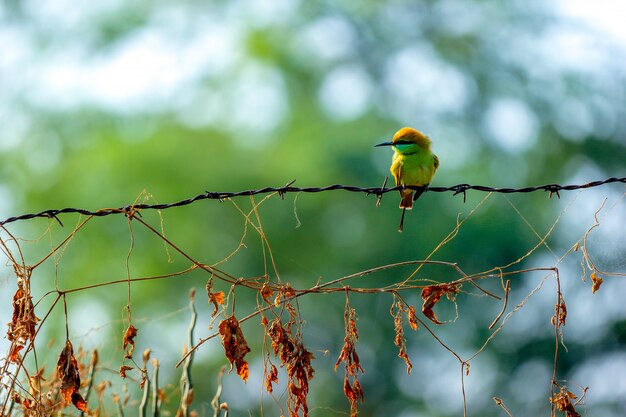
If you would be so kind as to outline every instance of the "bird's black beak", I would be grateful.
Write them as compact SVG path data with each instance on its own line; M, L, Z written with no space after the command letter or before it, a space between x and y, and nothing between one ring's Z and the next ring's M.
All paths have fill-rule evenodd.
M382 143L375 145L375 147L388 146L392 146L395 144L392 142L386 142Z

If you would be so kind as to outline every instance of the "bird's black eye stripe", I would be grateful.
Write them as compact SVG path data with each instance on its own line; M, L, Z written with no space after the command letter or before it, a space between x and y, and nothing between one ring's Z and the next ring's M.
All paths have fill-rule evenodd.
M416 143L411 141L405 140L400 140L393 142L393 145L404 145L412 144Z

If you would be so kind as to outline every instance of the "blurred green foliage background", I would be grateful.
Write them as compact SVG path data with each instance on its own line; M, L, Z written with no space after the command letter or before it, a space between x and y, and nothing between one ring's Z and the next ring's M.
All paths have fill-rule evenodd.
M244 0L224 2L105 2L97 3L6 1L0 7L0 217L61 207L114 208L136 201L171 202L208 191L230 191L283 185L295 179L295 186L353 185L378 186L389 175L390 151L372 148L403 126L414 126L429 135L442 164L432 185L464 183L509 187L554 183L580 183L626 174L626 35L619 31L619 4L595 1L593 10L581 1L336 1ZM467 274L505 265L529 252L565 209L552 236L519 267L552 267L593 223L594 213L607 197L602 226L590 235L591 251L602 270L626 273L623 184L548 197L540 193L507 196L470 193L466 197L427 192L407 216L404 234L397 233L397 195L386 194L378 208L374 198L339 191L271 198L259 207L259 215L281 279L299 289L387 263L424 259L470 210L479 207L455 237L432 258L457 263ZM349 301L358 313L361 338L357 347L364 370L362 415L449 416L462 414L459 363L423 329L407 333L409 353L415 366L409 377L393 343L393 320L389 315L390 295L353 295ZM569 316L558 366L559 379L579 395L576 384L590 387L583 406L591 415L624 416L626 315L620 295L626 290L622 277L609 278L597 295L581 280L580 253L573 253L559 266ZM491 397L501 397L514 415L548 415L554 348L554 280L549 279L474 362L466 382L469 415L503 416ZM33 274L35 300L58 284L62 290L126 277L126 260L131 242L128 223L122 215L92 220L65 249ZM132 308L139 332L137 352L149 346L162 363L164 384L176 385L179 371L174 368L186 338L188 289L203 289L208 275L195 272L176 279L132 285ZM142 212L143 218L196 259L212 265L238 248L246 223L237 206L250 211L249 198L205 202L161 212ZM349 409L342 392L342 373L331 371L343 341L343 295L309 295L299 300L305 341L316 357L309 401L314 416L341 415ZM70 335L75 345L102 350L107 369L100 378L118 381L126 288L121 285L80 292L69 297ZM433 330L463 357L480 348L501 305L465 287L458 300L458 319ZM253 349L250 381L245 385L233 374L225 378L224 398L237 415L275 415L275 401L262 391L262 329L254 319L243 327ZM132 277L159 275L184 269L189 264L143 227L131 223L135 241L128 263ZM65 227L41 218L6 226L18 237L28 263L34 263L63 239L81 219L70 215L60 217ZM192 408L209 416L217 371L225 361L218 339L201 346L194 365L196 395ZM276 276L259 236L249 225L241 250L220 268L237 277ZM39 337L38 360L55 362L64 332L63 312L57 306ZM397 269L350 282L352 286L381 287L404 279L413 269ZM546 275L532 272L513 279L509 311ZM10 321L14 277L8 264L0 278L2 322ZM237 291L237 317L255 309L256 295L241 289ZM419 278L442 282L456 278L450 269L432 267L421 270ZM198 297L201 320L195 336L207 336L211 307ZM456 315L454 304L443 300L437 307L438 317L451 322ZM37 307L40 318L52 302L48 296ZM484 283L491 291L501 290L498 278ZM420 309L419 292L404 297ZM130 383L131 399L139 400L139 388ZM173 394L166 408L176 409L175 390Z

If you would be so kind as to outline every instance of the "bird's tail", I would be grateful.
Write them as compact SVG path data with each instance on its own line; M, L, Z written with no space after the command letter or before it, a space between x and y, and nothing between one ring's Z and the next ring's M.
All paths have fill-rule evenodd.
M402 211L401 217L398 229L399 232L402 232L403 230L403 226L405 214L406 209L403 208Z
M405 209L412 209L413 205L413 191L409 189L405 189L407 190L402 190L400 191L401 195L400 208Z

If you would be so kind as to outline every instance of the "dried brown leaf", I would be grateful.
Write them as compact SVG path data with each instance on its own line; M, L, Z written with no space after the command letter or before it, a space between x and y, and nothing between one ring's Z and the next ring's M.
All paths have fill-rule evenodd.
M274 292L270 286L266 284L263 284L263 285L260 292L263 299L266 303L271 304L272 304L272 300L271 299L274 293Z
M23 345L29 340L33 340L35 336L35 331L36 325L39 320L34 313L34 306L32 302L32 298L30 294L22 288L18 288L15 293L13 299L13 312L12 319L8 326L7 336L9 341L15 341Z
M214 310L211 315L213 317L218 314L219 309L219 305L223 305L225 302L225 294L222 290L217 292L209 293L209 302L213 304L214 306Z
M289 323L286 329L278 317L272 323L267 333L272 342L272 349L275 355L280 358L281 364L286 369L288 378L288 399L287 404L291 417L297 417L301 411L303 417L308 417L308 410L307 397L309 389L309 381L314 377L314 370L311 365L311 361L314 357L312 353L305 348L298 335L294 336L291 332L291 327Z
M243 358L251 351L242 332L238 321L235 316L232 316L219 322L219 331L225 351L227 359L230 361L232 371L233 363L236 367L237 373L246 383L249 376L249 369L247 361Z
M290 303L289 303L285 305L286 310L288 311L290 315L290 319L288 323L288 325L295 323L298 316L298 312L296 308Z
M440 284L424 287L421 294L423 301L422 311L424 315L436 324L445 324L439 320L433 310L433 308L437 302L441 299L441 296L445 294L452 302L459 290L458 286L454 284Z
M81 411L86 412L87 408L85 400L82 397L79 392L80 384L80 378L77 361L74 356L73 348L71 342L67 339L66 344L59 357L57 364L57 372L61 380L60 392L67 403L71 402L75 407Z
M405 361L407 368L407 374L410 374L413 366L411 361L406 350L406 344L404 344L400 346L400 347L398 355L400 357Z
M555 306L555 313L553 317L552 315L551 321L552 325L556 327L564 326L566 324L567 310L566 305L563 298L561 294L559 294L559 302Z
M410 325L413 330L417 330L418 328L418 321L416 316L415 309L413 306L409 306L408 309L408 314L407 312L408 320Z
M125 358L129 359L132 358L135 346L135 342L134 339L137 335L137 330L131 323L126 330L123 339L123 348L125 352Z
M335 371L342 361L345 365L344 393L350 403L351 412L351 416L356 416L358 411L357 407L357 403L359 399L363 402L363 392L357 376L359 372L364 373L363 369L360 364L360 360L356 350L355 345L358 340L358 330L356 324L356 315L355 310L346 303L346 307L344 315L345 333L344 344L335 365Z
M355 345L358 340L358 331L355 318L356 314L354 308L348 308L345 314L345 333L344 344L335 365L335 371L343 361L345 364L347 375L354 376L359 372L364 373L363 369L360 364L360 360L356 350Z
M9 361L15 363L21 363L21 358L19 353L24 347L24 345L13 342L10 348L9 353Z
M87 406L86 402L78 391L76 391L72 393L71 400L72 404L79 410L85 413L87 412Z
M364 394L361 386L359 381L355 380L352 386L347 376L344 379L344 394L348 399L350 403L350 407L351 411L350 416L352 417L356 417L358 413L357 402L359 401L364 402Z
M273 385L274 383L278 383L278 371L275 365L272 364L270 368L270 372L266 374L265 383L265 387L268 392L271 393L273 392Z
M43 378L43 374L45 370L42 366L34 375L33 375L29 377L31 392L32 393L40 393L41 391L42 381L45 381L45 378Z
M284 284L279 290L273 302L276 307L279 307L282 302L288 299L293 298L296 294L295 290L291 285L287 284ZM291 306L287 303L287 307Z
M407 373L410 374L413 366L408 355L406 351L406 340L404 336L403 324L402 324L404 308L400 301L394 301L391 308L390 313L394 318L394 327L395 333L394 344L399 347L399 351L398 356L402 358L405 362L407 366Z
M300 340L296 340L295 345L295 351L286 366L287 373L289 378L288 386L289 394L288 404L293 416L297 416L300 409L302 410L302 417L308 417L308 408L307 397L309 389L309 381L314 377L314 371L311 365L311 361L314 357L312 353L306 349Z
M212 278L207 281L205 288L207 293L208 298L208 302L214 306L214 310L212 313L211 318L217 315L219 311L219 306L225 304L225 293L222 291L213 292L213 283Z
M599 290L599 289L603 282L603 279L594 272L591 274L592 286L592 293L594 293Z
M550 402L555 404L557 409L566 413L566 417L580 417L580 414L575 410L574 406L571 402L571 398L572 399L578 398L574 394L568 391L566 387L561 387L559 392L554 394L550 399Z
M128 366L121 366L119 370L119 373L122 378L126 378L126 372L135 368Z

